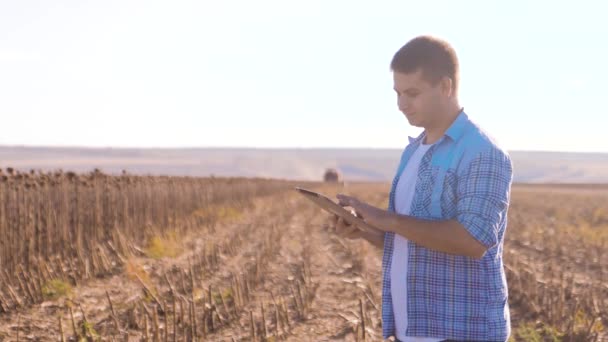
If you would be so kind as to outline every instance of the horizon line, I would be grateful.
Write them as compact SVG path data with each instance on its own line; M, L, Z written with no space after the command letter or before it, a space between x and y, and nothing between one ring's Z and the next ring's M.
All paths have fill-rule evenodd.
M213 149L240 150L327 150L402 150L406 147L370 147L358 146L340 147L324 146L320 147L284 146L276 146L272 147L266 146L169 146L97 146L75 145L37 145L15 144L0 144L0 148L23 148L76 149L105 150L111 149L122 150L187 150L204 149L209 150ZM515 149L505 149L509 152L547 153L566 153L589 154L608 154L608 151L597 151L565 150Z

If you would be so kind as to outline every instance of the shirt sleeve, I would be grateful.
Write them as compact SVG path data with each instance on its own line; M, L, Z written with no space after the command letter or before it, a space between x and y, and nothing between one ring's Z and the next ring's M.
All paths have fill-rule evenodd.
M457 203L457 221L477 240L488 248L495 246L499 239L500 230L504 228L502 223L507 214L509 204L510 192L513 174L511 161L507 154L495 147L477 154L458 178Z

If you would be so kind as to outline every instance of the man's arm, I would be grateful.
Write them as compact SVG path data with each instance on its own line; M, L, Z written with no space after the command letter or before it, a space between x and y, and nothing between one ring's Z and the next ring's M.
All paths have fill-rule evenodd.
M383 232L379 230L372 232L364 231L366 232L361 232L361 237L363 238L373 245L379 248L383 248L384 244L384 232Z
M423 220L403 215L388 212L376 223L387 230L400 235L415 243L430 249L446 253L458 255L462 255L477 259L482 258L488 248L471 236L471 235L457 220L437 221L433 221Z
M478 259L484 256L485 251L498 243L501 223L507 213L512 175L512 168L510 160L506 154L496 149L491 149L476 156L458 177L457 202L457 215L455 219L439 221L423 220L386 211L374 207L348 196L338 195L341 205L350 206L371 225L384 231L397 233L414 242L427 248L447 253L467 256Z
M342 218L335 216L333 220L333 229L337 232L339 236L346 238L351 239L363 238L376 247L383 248L384 242L384 232L378 229L374 230L370 230L367 228L364 230L360 229L355 226L345 222Z

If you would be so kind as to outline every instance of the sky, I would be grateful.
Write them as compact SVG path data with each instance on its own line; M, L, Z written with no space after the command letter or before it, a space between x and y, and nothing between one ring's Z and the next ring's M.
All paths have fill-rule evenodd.
M403 148L421 129L409 125L397 106L389 63L395 52L410 39L426 33L447 40L457 51L461 68L460 101L468 115L508 150L608 152L608 111L605 104L608 75L608 25L604 19L608 6L599 1L380 1L332 0L119 1L56 1L0 0L0 145L120 147L344 147Z

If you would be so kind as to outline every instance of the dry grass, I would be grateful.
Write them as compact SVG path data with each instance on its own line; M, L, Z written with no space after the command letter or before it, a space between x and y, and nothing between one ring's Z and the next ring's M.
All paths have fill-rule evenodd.
M252 340L261 341L306 339L315 328L321 340L380 341L380 251L360 241L343 240L322 230L326 219L315 206L286 191L293 183L267 180L110 176L95 172L87 175L22 173L7 170L0 186L0 232L5 237L0 254L0 313L14 318L7 333L0 331L0 336L12 339L14 330L42 337L49 330L59 331L57 322L48 323L46 330L36 333L21 322L21 313L44 301L54 301L68 339L129 338L207 340ZM514 187L504 257L509 289L513 331L510 341L595 341L606 332L608 296L608 193L590 188ZM311 184L329 195L344 191L382 208L387 204L388 184L351 184L346 186ZM113 294L92 291L78 298L73 297L94 278L110 279L114 274L127 289L115 288ZM88 308L82 300L93 296ZM26 322L38 317L24 316Z
M505 246L505 260L510 292L510 303L517 311L516 319L527 323L514 329L514 336L521 340L528 340L532 330L547 340L554 338L559 340L592 341L602 334L608 321L608 314L605 309L608 298L608 253L608 226L605 219L608 208L608 194L600 188L595 191L589 189L564 191L558 187L548 187L535 189L514 187L511 209L509 215L509 225Z
M73 292L72 287L68 282L61 280L57 279L53 279L43 285L42 290L42 295L45 300L52 300L57 299L63 296L70 296Z
M150 237L146 247L146 251L148 256L156 259L164 258L165 257L174 258L180 255L183 250L181 243L181 238L180 240L174 230L162 236L154 236Z

